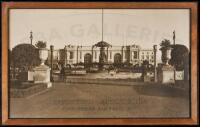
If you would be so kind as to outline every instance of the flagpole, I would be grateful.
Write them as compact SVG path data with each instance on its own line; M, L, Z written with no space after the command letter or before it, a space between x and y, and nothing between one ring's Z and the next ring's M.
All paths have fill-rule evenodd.
M102 10L102 42L103 40L103 8Z
M173 45L175 45L175 29L173 32Z

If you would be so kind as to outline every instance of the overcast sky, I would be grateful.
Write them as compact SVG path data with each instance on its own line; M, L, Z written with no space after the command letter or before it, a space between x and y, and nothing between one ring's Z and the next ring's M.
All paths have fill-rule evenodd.
M30 43L30 31L34 32L33 33L33 45L39 40L46 41L47 43L47 47L54 44L55 49L64 48L64 46L69 44L76 45L92 45L102 40L102 9L11 9L10 12L10 48L12 48L18 44L23 43ZM154 44L158 45L158 49L160 43L164 38L169 39L172 43L173 36L173 32L175 29L176 37L176 44L183 44L189 47L189 30L189 9L104 9L104 16L103 20L104 28L103 32L104 36L104 40L112 45L128 45L137 44L144 48L152 48Z
M96 43L101 40L102 36L102 9L11 9L10 14L10 44L11 48L20 43L31 43L29 38L31 29L33 32L33 42L34 44L39 40L47 41L48 47L52 44L57 48L63 48L66 44L81 45L92 45ZM177 31L176 32L176 42L184 45L189 46L189 10L187 9L130 9L104 9L104 40L113 45L121 45L138 44L145 48L151 48L155 44L159 44L164 38L172 40L173 34L173 30Z

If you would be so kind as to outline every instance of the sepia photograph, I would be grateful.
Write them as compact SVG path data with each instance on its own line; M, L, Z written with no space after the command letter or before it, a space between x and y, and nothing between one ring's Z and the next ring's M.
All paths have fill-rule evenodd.
M195 70L197 58L195 55L197 42L193 36L196 28L192 28L194 22L192 18L194 15L190 7L186 8L180 6L176 8L172 7L158 8L149 7L131 8L127 3L127 8L116 6L110 8L104 4L100 4L96 3L97 7L93 8L94 4L81 4L78 7L75 3L70 6L65 3L66 7L58 6L54 8L53 4L46 5L38 4L38 7L27 3L20 8L20 4L16 4L16 7L6 8L4 13L7 13L5 32L7 41L7 70L7 85L2 87L2 92L5 90L7 98L7 107L6 118L13 120L22 119L41 120L42 124L42 119L51 121L55 119L70 120L82 119L91 120L103 120L98 124L105 124L103 119L123 120L134 119L152 120L161 119L186 119L196 118L196 110L197 100L195 100L196 95L197 85ZM134 124L134 122L129 121L129 124ZM165 121L164 124L171 124ZM197 4L191 3L191 6ZM190 79L194 76L194 80ZM195 123L195 121L187 123Z

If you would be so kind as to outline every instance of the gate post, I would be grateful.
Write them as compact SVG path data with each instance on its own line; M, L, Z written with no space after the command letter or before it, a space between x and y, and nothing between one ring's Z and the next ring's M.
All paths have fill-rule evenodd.
M53 54L54 46L52 45L50 45L51 59L51 65L50 78L51 82L53 82Z

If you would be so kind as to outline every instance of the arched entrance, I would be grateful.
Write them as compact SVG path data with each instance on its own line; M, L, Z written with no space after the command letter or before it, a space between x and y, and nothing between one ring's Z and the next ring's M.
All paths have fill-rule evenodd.
M118 65L122 63L122 57L120 53L116 53L114 56L114 64Z
M84 55L84 61L85 67L89 67L92 63L92 55L89 53L88 53Z
M104 50L100 53L99 58L99 63L102 63L103 64L107 62L107 55L106 55Z
M94 45L94 46L99 47L100 47L100 51L99 62L99 70L103 70L103 68L105 64L107 61L107 57L105 53L105 48L107 47L108 50L108 47L112 46L106 42L102 40L103 41L101 41Z

